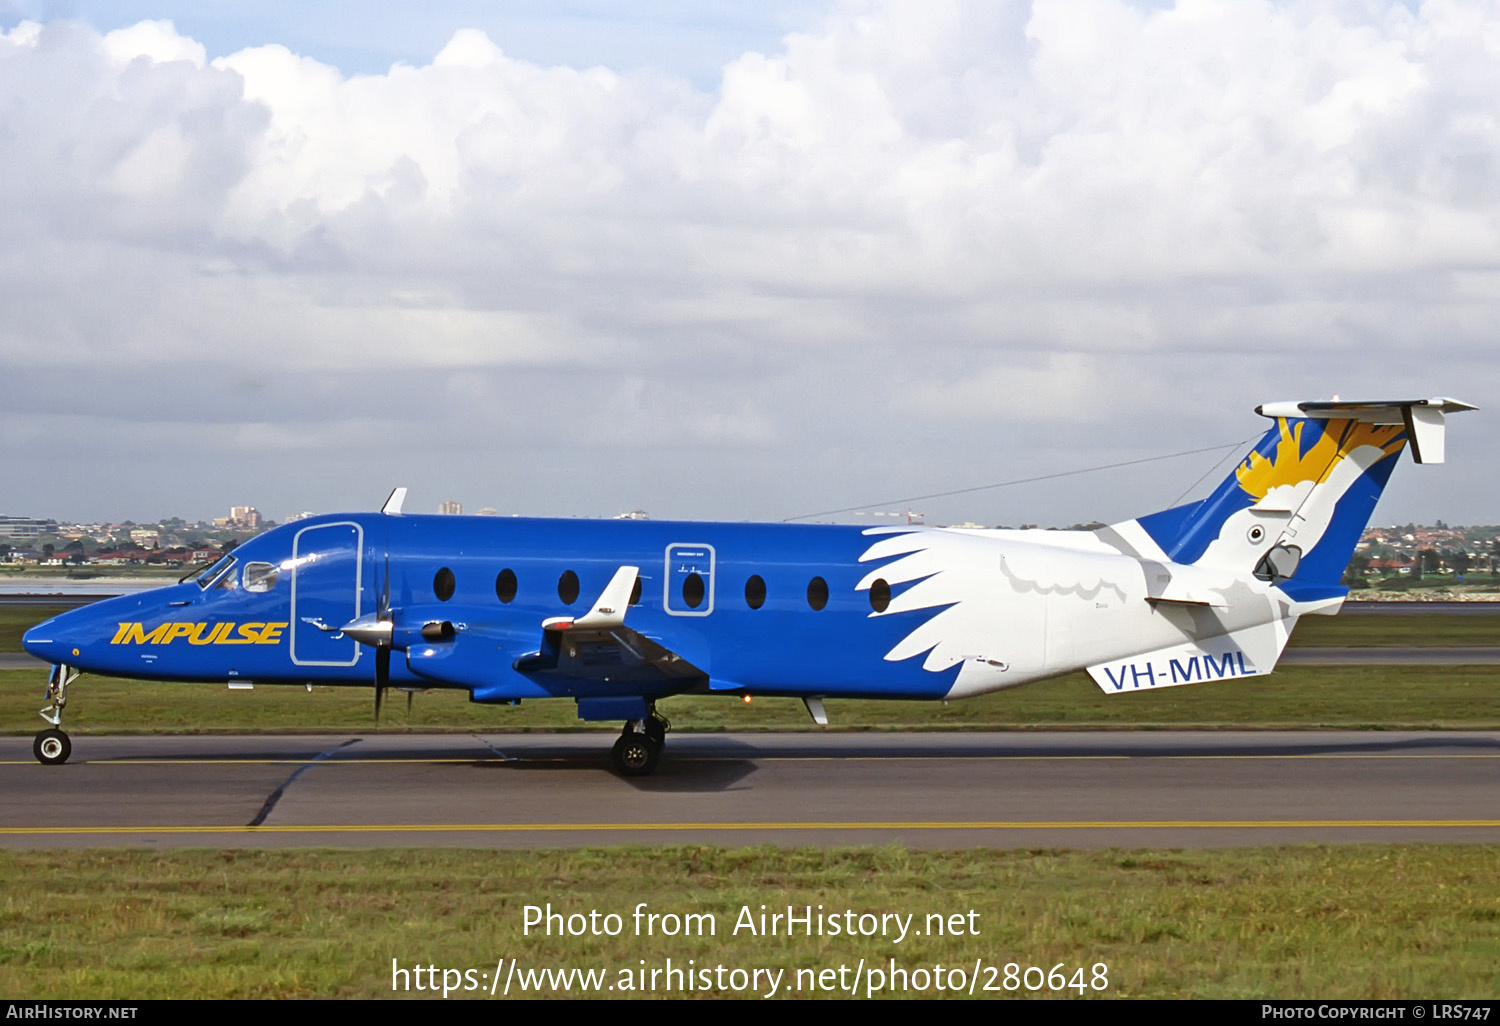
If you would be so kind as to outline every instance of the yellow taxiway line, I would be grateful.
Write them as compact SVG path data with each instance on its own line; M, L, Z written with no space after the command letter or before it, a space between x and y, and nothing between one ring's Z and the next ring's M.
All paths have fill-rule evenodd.
M255 826L221 825L0 827L0 836L52 835L183 834L436 833L503 833L600 831L625 832L869 830L1218 829L1459 828L1500 829L1500 819L1449 819L1441 820L1305 820L1029 821L927 821L628 823L408 824L342 824Z

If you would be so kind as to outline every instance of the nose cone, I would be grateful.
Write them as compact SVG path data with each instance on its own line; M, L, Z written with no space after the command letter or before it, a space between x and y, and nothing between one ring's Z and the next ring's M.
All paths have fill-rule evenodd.
M82 668L104 671L99 661L107 654L110 640L120 621L139 619L139 600L132 597L122 597L98 602L62 613L31 628L23 634L22 644L25 651L36 658L55 663L64 663Z
M132 669L140 669L142 656L138 645L133 651L123 643L126 628L133 627L139 632L143 624L149 624L144 630L163 629L162 620L182 618L178 607L186 607L200 592L196 586L189 584L149 590L105 599L68 611L34 626L23 634L22 645L28 654L49 662L66 664L92 673L129 676Z
M32 656L49 662L58 663L68 662L67 653L71 653L73 647L66 638L70 632L67 622L72 613L66 613L42 622L23 633L22 642L23 649Z

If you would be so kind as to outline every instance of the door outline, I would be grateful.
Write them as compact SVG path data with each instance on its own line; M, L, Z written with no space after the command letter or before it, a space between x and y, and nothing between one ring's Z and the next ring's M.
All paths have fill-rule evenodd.
M297 631L301 621L298 615L298 584L301 561L299 547L303 534L327 528L348 526L355 528L354 620L361 616L362 582L362 573L364 550L364 533L361 525L353 521L342 521L314 525L298 530L294 536L292 550L292 568L289 646L292 664L300 666L326 666L345 667L357 665L361 654L361 645L354 641L353 657L343 661L299 659L297 655ZM318 630L307 624L305 629Z
M663 609L668 615L701 617L710 615L714 608L716 588L716 551L713 545L702 543L671 543L666 548L664 558L664 576ZM674 552L679 549L700 550L692 553L700 558L705 551L709 562L704 606L697 609L685 609L679 592L675 597L676 602L674 606L673 587L679 587L681 578L673 572Z

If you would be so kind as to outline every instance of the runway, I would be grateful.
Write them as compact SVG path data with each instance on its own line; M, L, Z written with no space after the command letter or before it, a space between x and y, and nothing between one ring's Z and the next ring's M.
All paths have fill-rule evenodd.
M1500 841L1500 732L1226 732L673 734L657 775L627 781L609 770L610 734L75 737L72 763L48 768L32 761L29 738L0 738L0 844L9 847L273 847L433 845L527 848L627 843L837 845L900 843L916 847L1199 847L1366 841Z

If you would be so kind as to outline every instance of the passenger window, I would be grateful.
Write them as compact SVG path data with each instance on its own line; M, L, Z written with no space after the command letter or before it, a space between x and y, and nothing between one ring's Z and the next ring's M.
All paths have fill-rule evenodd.
M448 567L442 567L435 575L433 583L434 594L439 600L445 602L450 600L455 592L456 582L453 572Z
M764 603L767 595L765 580L759 575L752 575L747 581L745 587L745 599L748 606L752 609L760 609Z
M243 574L243 585L246 592L261 593L270 591L275 585L279 576L279 570L275 565L263 562L250 562L245 566Z
M567 570L561 576L558 583L558 595L563 604L571 605L577 600L580 590L579 578L573 570Z
M884 612L889 606L891 598L891 589L889 583L883 579L877 579L871 585L869 592L869 599L872 609L878 613Z
M502 603L508 604L514 600L518 591L518 581L516 575L510 568L502 570L497 576L495 588L497 597Z
M821 576L812 578L807 589L807 600L811 609L818 611L824 609L828 601L829 593L827 582Z

